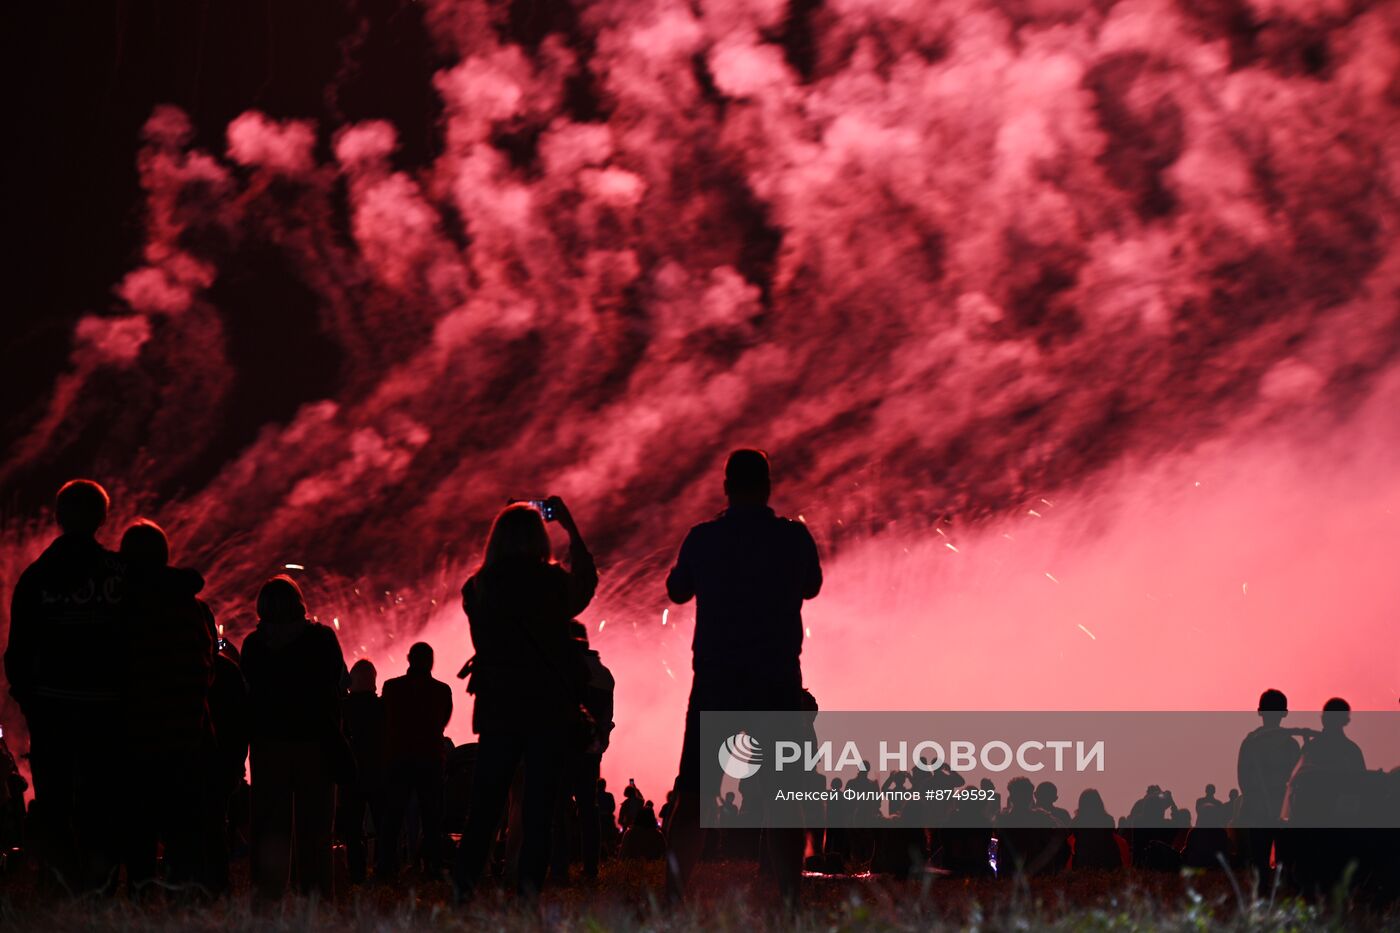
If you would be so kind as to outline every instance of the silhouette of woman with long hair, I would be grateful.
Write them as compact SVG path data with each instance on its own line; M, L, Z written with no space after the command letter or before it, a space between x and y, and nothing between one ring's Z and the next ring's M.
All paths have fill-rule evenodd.
M1124 858L1115 829L1114 819L1107 811L1100 792L1092 787L1081 792L1076 812L1070 825L1074 841L1073 870L1098 869L1116 869L1124 866Z
M463 586L463 601L475 650L468 690L474 695L473 728L479 737L468 821L462 838L454 876L460 897L469 898L483 871L517 767L524 761L523 827L517 888L525 896L538 893L547 871L552 820L561 764L571 753L580 722L580 699L587 672L570 637L569 622L589 604L597 586L596 567L565 504L555 496L542 505L569 535L569 569L554 561L542 512L527 503L508 506L494 520L481 567Z
M281 574L265 582L257 599L258 627L243 642L242 659L251 710L251 865L254 895L273 900L286 892L295 851L297 884L303 893L314 892L329 900L333 893L332 836L337 770L343 768L339 751L346 744L341 731L339 701L349 678L335 630L310 620L300 588L291 578Z

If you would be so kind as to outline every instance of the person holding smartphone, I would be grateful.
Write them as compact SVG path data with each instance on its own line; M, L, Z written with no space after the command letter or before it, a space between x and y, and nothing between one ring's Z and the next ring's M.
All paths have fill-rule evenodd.
M511 503L497 515L489 534L482 564L461 589L475 652L467 690L474 695L473 728L479 739L468 820L459 847L454 876L460 898L469 898L483 871L517 767L524 762L523 833L517 890L528 897L538 893L547 872L553 813L561 763L570 752L587 672L570 634L569 623L589 605L599 582L594 561L567 506L558 496ZM545 521L548 515L569 535L568 567L554 561Z

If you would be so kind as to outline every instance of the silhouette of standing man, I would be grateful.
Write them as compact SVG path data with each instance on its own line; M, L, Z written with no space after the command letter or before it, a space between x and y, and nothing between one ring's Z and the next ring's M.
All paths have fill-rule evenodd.
M170 566L170 544L164 530L144 518L127 527L119 549L128 574L123 641L125 651L123 697L123 779L124 852L128 888L136 895L157 878L158 840L164 843L167 881L174 885L200 884L211 890L222 882L217 856L205 847L214 829L214 811L206 799L214 770L214 730L207 701L214 675L217 629L212 611L198 596L205 583L198 571Z
M422 831L421 856L427 877L437 878L445 864L443 837L443 813L445 793L445 753L442 739L453 709L451 687L431 676L435 655L429 644L419 641L408 650L408 674L385 681L382 692L387 721L390 770L389 815L379 841L379 868L387 878L397 872L400 837L411 798L417 798Z
M126 574L119 558L96 541L96 532L106 521L110 499L101 485L81 478L66 483L57 494L54 513L63 533L22 573L14 587L4 667L11 694L18 702L29 726L33 788L42 813L39 846L41 858L63 886L74 892L106 885L115 866L117 835L112 770L120 754L114 740L118 727L121 666L112 660L117 649Z
M1281 722L1287 715L1287 698L1280 690L1268 689L1261 694L1257 709L1263 724L1249 733L1242 742L1239 752L1237 770L1241 799L1236 819L1246 838L1244 847L1250 863L1256 869L1258 890L1266 891L1266 879L1271 877L1270 857L1281 828L1281 813L1288 782L1301 753L1295 738L1281 727Z
M665 584L672 602L697 601L693 654L693 677L667 851L667 897L681 899L701 849L700 804L714 802L720 790L718 771L701 767L700 712L718 710L801 710L803 685L799 659L803 636L801 604L819 593L823 578L816 546L804 524L777 516L768 505L771 486L768 457L759 449L734 450L726 464L724 486L729 505L717 518L691 528ZM801 828L764 831L764 862L775 874L780 894L787 903L795 903L802 862L804 834Z

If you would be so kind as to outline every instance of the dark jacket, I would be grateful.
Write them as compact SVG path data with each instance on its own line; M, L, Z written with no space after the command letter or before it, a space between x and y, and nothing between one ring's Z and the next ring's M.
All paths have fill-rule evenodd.
M381 788L386 780L388 764L388 735L385 700L370 691L349 693L341 702L344 732L356 760L360 790L371 791Z
M463 603L476 653L468 688L474 695L473 728L476 733L537 731L563 727L576 715L587 673L569 631L569 622L589 604L597 585L597 572L591 555L581 545L571 548L569 571L556 564L523 559L509 560L478 572L463 586Z
M249 735L251 726L248 690L240 665L226 653L220 652L214 658L214 678L209 695L209 706L215 734L219 773L223 779L235 785L243 778L250 740Z
M217 636L212 612L197 596L205 584L201 575L194 570L163 567L146 569L133 566L128 568L123 631L126 679L123 691L125 733L133 752L139 756L156 751L195 750L213 737L208 705Z
M89 706L100 705L115 717L122 678L118 654L121 603L125 597L125 570L119 556L102 547L94 539L64 535L56 539L18 578L12 596L9 638L3 664L11 692L31 720L38 705Z
M290 630L282 630L261 622L245 639L241 652L243 673L248 685L251 716L250 727L251 743L255 746L262 740L325 740L340 736L339 701L348 678L341 649L334 630L318 623L304 623Z
M1278 819L1282 810L1289 778L1302 754L1295 738L1280 728L1266 725L1254 729L1243 740L1238 754L1237 777L1242 799L1238 816L1241 825L1269 825Z
M696 597L697 605L693 646L695 671L738 666L759 669L796 668L804 634L801 613L802 601L816 597L822 585L822 573L815 543L803 523L779 517L769 507L731 507L714 520L693 527L685 539L666 583L669 597L678 604Z
M432 677L430 673L410 671L406 675L385 681L382 692L388 727L387 735L389 760L391 764L440 762L444 761L443 735L452 713L452 691L448 685Z
M1106 813L1083 813L1070 822L1074 843L1072 866L1074 870L1116 869L1124 866L1124 858L1112 816Z

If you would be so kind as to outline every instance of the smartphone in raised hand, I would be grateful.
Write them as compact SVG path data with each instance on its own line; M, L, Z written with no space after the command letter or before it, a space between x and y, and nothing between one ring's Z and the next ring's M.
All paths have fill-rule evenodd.
M509 504L514 504L521 503L526 504L537 510L548 523L556 520L555 510L548 497L539 497L537 498L521 498L509 500Z

